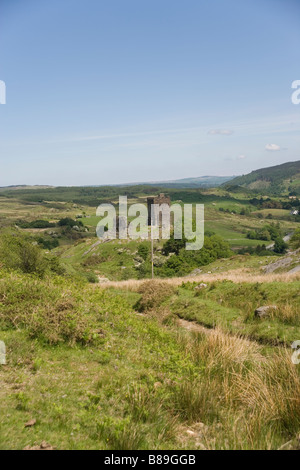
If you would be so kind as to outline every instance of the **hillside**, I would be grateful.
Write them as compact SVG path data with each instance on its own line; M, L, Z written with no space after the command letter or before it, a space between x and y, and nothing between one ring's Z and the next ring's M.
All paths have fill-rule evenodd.
M152 182L136 183L134 184L139 184L153 186L162 186L165 188L206 188L217 187L223 184L228 182L236 177L233 176L201 176L199 177L192 177L175 180L158 181Z
M275 166L260 169L254 171L249 174L237 177L230 181L230 183L225 183L225 187L239 186L266 194L279 194L294 193L300 196L300 161L290 162Z
M39 279L27 275L7 272L0 269L0 295L1 301L0 332L7 349L6 364L0 367L0 449L144 450L150 449L299 449L300 398L299 371L291 361L290 341L299 337L299 280L296 276L275 285L267 281L263 284L225 281L209 283L200 291L197 283L182 283L176 288L162 282L145 282L135 291L96 288L55 276ZM278 309L268 318L256 319L253 310L263 302L276 303Z

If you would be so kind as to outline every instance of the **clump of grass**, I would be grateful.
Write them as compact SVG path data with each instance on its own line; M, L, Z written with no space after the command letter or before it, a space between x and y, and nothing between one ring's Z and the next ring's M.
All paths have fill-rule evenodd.
M264 425L268 424L277 427L281 432L286 431L292 435L299 431L300 423L300 378L298 370L292 362L289 352L284 350L278 352L273 358L250 371L247 375L247 380L242 380L242 377L236 375L234 387L237 398L240 403L249 410L249 427L259 432Z
M174 404L174 412L180 416L181 420L188 422L186 423L205 422L212 422L217 419L219 406L215 399L215 393L219 396L219 389L217 381L213 379L208 381L200 381L192 378L189 380L185 380L178 386L174 390L172 399Z
M133 422L143 424L145 429L149 429L155 436L155 445L158 445L160 442L172 439L176 434L178 430L178 417L169 412L167 408L167 396L163 384L159 394L145 386L134 386L129 389L126 395L126 400L127 404L126 411Z
M178 341L186 355L190 356L202 369L201 375L181 382L174 392L175 408L182 420L192 424L201 421L210 427L203 439L207 448L271 449L279 447L283 439L289 440L299 434L300 424L300 372L291 360L291 353L285 349L275 350L268 358L263 355L263 348L254 342L226 334L219 330L203 333L179 334ZM217 432L219 443L214 439Z
M295 325L300 325L300 312L299 308L289 304L283 304L285 305L281 305L276 309L272 309L270 312L270 318L276 319L283 323Z
M219 329L217 328L213 330L206 336L206 340L200 345L199 350L200 356L208 358L211 367L222 364L222 367L231 367L237 364L260 362L264 358L261 354L261 347L255 342L253 342L238 336L232 336L224 333Z
M145 437L141 427L135 423L131 422L129 418L124 418L122 419L118 418L108 417L98 422L96 428L96 438L101 438L101 440L105 441L108 449L115 450L125 450L140 449L143 445Z
M160 307L165 300L173 295L176 291L174 287L163 282L154 280L156 281L147 281L143 283L140 287L138 291L141 295L141 297L136 306L137 310L141 312L146 312Z

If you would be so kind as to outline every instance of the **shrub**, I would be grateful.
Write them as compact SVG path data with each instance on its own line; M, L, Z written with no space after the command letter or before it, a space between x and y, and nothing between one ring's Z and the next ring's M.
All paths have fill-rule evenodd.
M141 243L140 245L139 243L138 252L139 256L145 261L146 261L149 255L150 251L149 245L146 243Z
M51 250L58 247L59 245L59 241L56 239L48 239L43 237L39 237L37 241L38 241L39 246L43 247L42 248L47 250Z
M50 223L49 221L43 220L34 220L36 221L28 222L21 222L18 224L20 228L26 229L29 228L33 228L39 229L50 228L55 227L55 223Z
M86 273L86 277L89 283L98 283L99 281L99 280L95 273L91 272L87 272L89 273Z
M220 237L215 234L205 238L202 250L188 251L183 248L180 249L176 257L176 254L169 258L160 269L159 272L162 276L167 277L184 275L190 273L193 269L210 263L219 258L226 258L232 255L232 253L227 242L226 242ZM170 248L173 250L178 248L182 245L184 248L186 240L171 240L166 241L163 251L164 254L168 253ZM174 242L178 243L174 249Z
M288 247L288 246L281 237L278 237L275 241L274 248L274 252L280 254L284 254L286 251Z
M176 253L174 254L179 255L180 250L185 247L185 244L187 240L185 238L179 239L175 239L173 233L171 237L163 246L163 248L162 253L166 256L167 256L171 253Z
M43 277L47 267L46 261L40 249L28 239L23 237L16 233L3 235L0 241L0 251L1 263L7 268L21 271L28 274L36 274Z
M0 285L0 302L1 306L0 321L1 328L26 328L31 338L37 338L51 344L55 344L66 342L72 345L76 343L87 344L92 343L97 336L97 329L95 328L90 315L86 312L86 308L81 299L76 297L69 289L62 290L60 286L56 286L50 282L42 281L15 275L12 275L3 279Z
M291 243L292 247L296 249L300 248L300 229L297 229L294 233L291 239Z
M65 218L64 218L59 221L58 224L61 227L68 227L73 228L71 227L77 226L82 227L83 225L82 221L78 220L76 221L71 218L67 218L69 217Z
M92 255L84 260L81 264L86 267L95 266L96 266L104 262L109 260L109 258L108 256Z
M175 293L175 288L166 283L159 281L154 281L150 280L152 281L147 281L142 284L138 292L141 294L141 298L138 302L136 306L140 312L149 311L153 309L157 308L169 297Z

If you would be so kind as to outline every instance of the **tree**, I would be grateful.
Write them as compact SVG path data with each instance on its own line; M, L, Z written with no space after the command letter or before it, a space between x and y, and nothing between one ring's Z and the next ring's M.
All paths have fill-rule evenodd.
M292 247L296 249L300 248L300 229L297 229L294 233L292 237L291 238L291 243Z
M280 254L284 254L286 251L288 247L288 245L284 242L283 238L279 237L277 238L276 238L274 246L274 252Z
M142 258L145 262L148 257L150 250L149 246L147 243L143 243L139 245L138 249L138 253L141 258Z
M69 227L71 228L77 225L78 226L83 226L83 225L82 221L76 221L71 218L67 218L69 217L61 219L58 223L58 225L62 227Z
M163 245L163 249L162 251L163 255L167 256L171 253L176 253L174 254L179 255L180 250L185 247L185 246L187 240L183 237L182 239L176 239L174 238L174 234L172 234L171 238Z

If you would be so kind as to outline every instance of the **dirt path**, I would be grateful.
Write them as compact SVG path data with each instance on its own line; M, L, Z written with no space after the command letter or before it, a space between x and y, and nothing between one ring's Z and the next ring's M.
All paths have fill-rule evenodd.
M281 273L277 274L271 273L253 274L247 268L229 271L224 273L204 274L193 276L163 279L157 279L161 282L175 286L179 286L184 282L196 282L201 283L212 282L216 281L229 280L235 283L239 283L246 282L250 283L279 282L290 282L300 280L300 272ZM119 281L111 281L101 284L96 284L97 287L106 288L112 287L115 288L136 291L146 280L133 280Z
M297 266L293 268L293 269L289 271L289 274L292 274L300 272L300 265Z
M205 327L195 322L182 319L183 318L178 318L178 323L177 321L178 326L183 328L189 331L192 331L200 333L210 334L213 330Z

